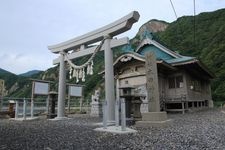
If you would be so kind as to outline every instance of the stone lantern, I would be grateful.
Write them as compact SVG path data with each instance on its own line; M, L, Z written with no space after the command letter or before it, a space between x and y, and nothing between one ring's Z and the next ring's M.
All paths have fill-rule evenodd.
M128 84L127 85L120 87L120 96L121 98L125 98L126 108L126 116L128 120L138 121L142 120L142 116L141 114L140 107L142 102L141 97L143 97L143 94L140 94L136 92L134 87ZM132 116L130 115L133 114Z

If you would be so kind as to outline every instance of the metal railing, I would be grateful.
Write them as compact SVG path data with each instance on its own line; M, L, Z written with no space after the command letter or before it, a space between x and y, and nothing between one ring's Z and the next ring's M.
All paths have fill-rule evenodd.
M23 106L24 100L26 100L26 104L27 114L30 115L31 113L31 98L22 98L6 97L2 97L4 98L0 98L0 112L7 111L9 110L9 104L11 100L11 102L15 102L14 105L14 109L15 111L16 101L18 101L18 114L21 115L23 111ZM34 114L38 114L45 113L48 111L48 98L34 98L34 105L33 110L34 108ZM78 100L72 100L74 99L70 100L70 110L75 110L80 109L80 104ZM84 111L89 111L91 106L90 105L87 100L83 100L85 101L82 104L82 109L86 110ZM66 98L65 105L65 109L68 110L68 101ZM57 110L57 103L56 101L56 105L55 109Z

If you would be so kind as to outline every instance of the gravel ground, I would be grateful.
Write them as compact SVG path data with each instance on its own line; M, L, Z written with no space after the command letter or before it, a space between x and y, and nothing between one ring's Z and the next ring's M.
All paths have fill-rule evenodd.
M163 128L152 127L148 128L130 127L137 130L138 133L121 135L102 132L97 132L93 130L97 127L92 124L94 123L101 122L99 118L78 115L74 115L71 119L64 121L51 121L44 119L26 122L16 121L12 121L5 119L0 119L0 150L4 149L11 150L15 149L24 150L22 149L33 150L37 149L46 150L63 150L72 149L85 150L100 149L104 150L109 149L113 150L122 149L129 149L142 150L142 149L167 150L174 149L181 150L185 149L190 150L209 149L207 150L225 149L225 114L219 110L212 110L202 111L184 114L172 114L168 117L174 120L171 125Z

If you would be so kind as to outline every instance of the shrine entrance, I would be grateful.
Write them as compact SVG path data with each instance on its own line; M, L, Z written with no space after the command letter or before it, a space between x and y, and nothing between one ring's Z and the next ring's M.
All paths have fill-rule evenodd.
M133 24L138 21L139 17L139 12L134 11L116 21L103 27L83 35L61 43L47 47L51 52L56 54L60 54L59 58L53 60L53 64L59 64L60 68L59 69L59 78L58 99L58 103L57 120L65 119L65 107L66 77L65 62L68 62L71 68L70 75L72 77L76 77L77 82L80 79L85 82L85 73L92 74L93 61L92 61L95 55L98 51L104 50L105 70L105 98L108 104L107 106L108 122L115 121L115 98L114 81L113 58L113 53L112 48L113 48L130 43L127 37L119 39L113 39L113 37L129 30L130 30ZM89 54L93 54L87 62L80 66L73 64L71 60L77 58L84 56ZM89 46L95 43L101 41L100 45L96 46Z

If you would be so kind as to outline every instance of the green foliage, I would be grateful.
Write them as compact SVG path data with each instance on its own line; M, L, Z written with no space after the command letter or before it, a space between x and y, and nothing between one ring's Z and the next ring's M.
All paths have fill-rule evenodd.
M194 36L194 16L188 16L182 17L175 21L171 23L165 31L156 34L158 39L170 48L181 53L181 54L190 56L194 56L200 59L216 76L212 83L212 91L214 100L225 100L225 40L225 18L224 20L225 13L225 9L221 9L214 12L206 13L202 13L196 16L195 17L196 24L195 27L195 39Z
M166 30L162 32L152 33L154 39L158 41L171 49L180 53L184 55L190 56L194 56L201 59L206 66L214 73L215 73L216 77L212 82L212 89L213 99L217 101L225 100L225 35L225 18L224 20L225 12L225 8L214 12L204 13L195 16L196 27L195 34L195 39L194 36L194 16L186 16L182 17L175 21L169 24ZM98 52L94 60L94 74L91 76L87 75L84 83L80 82L79 84L84 84L84 94L85 98L90 98L91 94L93 94L94 90L100 87L103 89L101 94L104 98L104 81L103 74L98 74L104 70L104 52ZM13 74L6 71L0 69L0 78L5 80L7 91L17 82L19 88L17 90L10 94L10 96L23 97L30 97L31 91L31 81L27 78L23 77L19 77ZM31 78L48 80L53 81L56 83L51 85L51 89L57 90L58 84L58 66L51 68L44 72L35 75L31 77ZM136 48L141 41L141 35L137 34L130 42L131 43L130 47L121 47L114 49L114 60L122 54L129 49L131 50ZM91 56L86 56L75 60L74 63L78 64L83 64ZM73 79L69 80L66 81L70 83L75 83L77 82ZM68 70L67 72L67 80L68 78Z
M8 92L8 94L7 96L19 98L27 97L31 97L31 82L30 78L34 78L34 79L39 77L41 73L42 72L40 72L36 74L31 75L29 78L27 77L22 76L11 73L2 69L0 69L0 79L3 79L5 82L5 87Z

